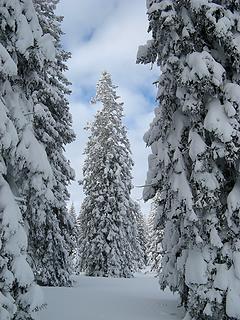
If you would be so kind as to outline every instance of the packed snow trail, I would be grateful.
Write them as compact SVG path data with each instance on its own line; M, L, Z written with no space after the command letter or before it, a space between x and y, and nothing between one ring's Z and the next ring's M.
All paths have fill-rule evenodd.
M72 288L44 288L45 297L49 307L39 313L38 320L177 320L182 319L183 313L181 309L177 307L179 302L178 297L173 295L167 291L160 291L157 279L153 278L142 277L127 279L105 278L95 278L81 276L79 282L79 286Z

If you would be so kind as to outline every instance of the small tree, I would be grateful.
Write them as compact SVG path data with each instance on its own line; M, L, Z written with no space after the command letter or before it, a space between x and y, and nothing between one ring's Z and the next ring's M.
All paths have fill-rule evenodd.
M79 243L80 233L80 228L79 226L75 208L74 205L73 201L69 209L69 215L73 225L74 225L74 229L72 233L73 240L74 244L74 248L71 256L74 270L74 274L78 272L79 262L79 249L80 241Z
M78 216L76 221L77 227L77 242L76 240L77 246L77 251L76 249L77 254L76 263L77 261L75 268L77 274L78 274L82 272L81 252L81 248L83 241L83 228L82 221L81 210Z
M157 273L159 275L161 268L162 249L163 231L163 227L162 222L159 215L159 208L160 210L159 202L159 198L155 197L151 205L151 209L148 218L148 240L147 245L148 263L149 267L150 265L150 270Z
M83 202L80 215L81 235L82 241L80 245L81 258L80 259L80 269L90 276L99 276L130 277L135 267L135 248L138 246L136 237L137 233L137 227L131 204L130 193L132 187L131 180L131 170L133 163L130 157L130 148L126 130L122 123L123 113L123 104L118 102L118 97L115 90L116 88L112 83L110 75L104 71L97 85L97 91L96 96L93 101L102 103L103 107L97 114L93 123L89 126L90 134L86 149L85 150L86 158L83 170L84 177L83 182L83 188L86 196Z
M70 207L69 210L69 215L72 217L73 221L77 221L76 211L74 205L74 203L72 202Z
M145 221L139 205L135 200L133 203L133 212L135 217L137 228L137 248L135 249L137 266L139 269L143 269L147 264L147 238L146 223Z

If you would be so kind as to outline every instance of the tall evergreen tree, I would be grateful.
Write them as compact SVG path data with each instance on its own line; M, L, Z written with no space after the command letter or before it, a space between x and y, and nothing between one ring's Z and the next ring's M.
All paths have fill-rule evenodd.
M134 215L132 211L130 192L132 187L131 178L131 169L133 165L130 155L130 146L127 137L126 129L122 123L123 113L123 104L117 101L116 88L112 83L110 75L105 71L97 85L97 89L96 96L93 101L102 103L103 107L97 114L93 122L90 127L90 136L85 150L86 158L83 170L84 176L83 183L83 187L86 197L83 202L80 215L82 232L82 242L80 246L81 256L81 270L86 271L86 275L95 276L130 277L136 265L135 256L136 258L135 249L138 246L136 237L137 235L137 229Z
M46 43L31 0L18 0L10 1L6 0L1 2L1 38L0 51L1 61L0 80L1 84L0 94L1 98L0 109L0 143L1 147L0 162L0 211L1 215L0 228L1 245L0 260L0 277L1 281L0 290L1 297L0 306L0 318L4 320L17 319L21 320L34 318L33 314L41 305L38 287L34 283L34 275L26 260L27 254L27 236L26 231L30 226L23 222L22 214L26 214L26 206L29 193L33 191L51 198L51 190L54 180L52 171L45 150L36 138L32 123L32 115L34 108L34 101L29 93L25 74L28 69L35 64L42 68L45 61L50 61L52 54L51 49L53 45L50 40Z
M42 285L54 286L71 285L70 276L73 272L72 260L71 256L75 247L74 223L67 210L66 201L70 198L66 187L74 177L73 171L70 166L64 155L65 145L73 141L74 135L71 126L72 123L67 100L66 95L70 93L68 88L69 84L63 73L67 68L65 63L70 55L61 48L60 37L62 33L60 25L62 18L55 15L54 11L58 2L55 0L50 1L38 0L34 0L34 4L43 34L42 40L45 44L44 51L50 58L40 62L35 56L35 64L26 64L21 76L25 79L27 93L32 97L34 103L33 116L33 126L36 138L45 149L52 173L54 179L47 188L47 192L37 192L33 189L29 191L27 198L27 206L26 217L29 227L29 254L31 263L34 270L37 281Z
M178 1L168 0L156 1L147 1L149 21L153 39L139 49L138 63L157 63L161 68L162 73L159 82L159 91L157 97L160 104L155 113L155 117L145 138L146 144L152 148L147 183L144 193L145 200L154 196L156 192L164 190L166 194L166 200L164 204L165 226L163 246L164 252L164 265L160 280L162 287L170 286L171 290L177 290L185 303L187 310L186 319L240 319L240 306L236 299L240 294L240 281L239 270L240 260L239 193L240 119L239 115L240 101L240 48L239 44L240 34L240 3L236 0L182 0Z

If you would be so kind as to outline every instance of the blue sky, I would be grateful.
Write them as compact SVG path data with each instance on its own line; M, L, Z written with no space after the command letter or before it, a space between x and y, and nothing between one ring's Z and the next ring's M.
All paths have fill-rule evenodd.
M77 137L76 141L67 147L67 156L70 160L76 173L76 180L82 179L82 167L84 159L83 151L87 140L87 132L83 129L88 121L92 121L97 107L89 104L90 97L94 95L96 83L104 70L111 73L114 84L118 86L117 92L124 104L125 117L124 122L127 127L132 151L132 156L135 163L133 174L133 182L135 186L144 184L147 172L147 158L150 151L146 148L142 138L153 118L153 111L155 103L156 88L151 84L159 77L157 69L150 70L150 66L136 65L136 57L138 46L145 43L150 37L147 33L148 24L145 5L145 0L60 0L57 13L64 16L63 29L65 33L63 40L64 47L73 54L68 63L69 70L67 75L72 83L72 94L70 98L70 108L73 118L73 124ZM82 189L75 181L70 188L71 198L78 212L84 196ZM134 188L131 196L136 200L142 199L142 189ZM140 201L143 213L147 214L150 206Z

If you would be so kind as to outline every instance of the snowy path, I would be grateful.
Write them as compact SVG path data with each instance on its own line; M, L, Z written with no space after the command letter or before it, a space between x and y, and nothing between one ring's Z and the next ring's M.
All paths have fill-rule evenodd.
M178 299L169 292L163 292L159 290L158 281L154 278L146 278L146 277L127 279L98 278L80 277L80 286L73 288L45 288L44 291L46 299L48 303L48 308L39 314L39 320L178 320L182 318L182 314L181 309L177 308Z

